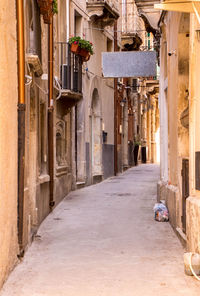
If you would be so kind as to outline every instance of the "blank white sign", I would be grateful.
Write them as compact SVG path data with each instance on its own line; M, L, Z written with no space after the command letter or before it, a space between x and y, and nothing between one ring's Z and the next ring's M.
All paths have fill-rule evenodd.
M104 77L112 78L131 77L149 77L156 76L156 64L157 60L155 51L133 51L131 52L108 52L102 53L102 65L103 73Z

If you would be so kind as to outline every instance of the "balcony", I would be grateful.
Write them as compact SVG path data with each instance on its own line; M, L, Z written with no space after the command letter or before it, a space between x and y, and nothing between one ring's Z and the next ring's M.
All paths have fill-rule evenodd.
M90 17L91 21L98 25L99 25L103 28L107 26L111 26L115 23L113 22L119 18L119 14L118 1L116 0L88 0L87 3L87 10Z
M158 27L157 27L160 16L160 12L159 11L154 9L154 4L157 4L161 2L158 0L135 0L136 5L139 13L144 21L147 31L152 32L154 35L158 29Z
M151 95L159 94L159 80L156 80L156 77L150 77L150 78L146 80L147 93Z
M123 48L122 50L125 51L136 51L140 50L140 47L142 44L143 43L141 38L140 37L137 33L126 33L121 36L121 41Z
M70 49L70 45L68 43L64 42L58 42L59 56L59 70L60 74L59 79L60 91L59 89L60 96L58 100L58 101L62 101L66 106L70 108L77 104L82 98L82 61L81 57L72 53Z

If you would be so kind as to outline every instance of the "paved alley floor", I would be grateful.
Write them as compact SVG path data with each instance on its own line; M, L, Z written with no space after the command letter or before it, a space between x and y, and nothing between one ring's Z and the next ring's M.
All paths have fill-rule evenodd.
M183 255L184 251L178 239L168 223L161 223L154 221L153 207L156 200L156 184L159 178L159 166L148 164L132 168L117 177L113 177L99 184L78 190L69 194L47 218L42 224L38 232L38 236L27 252L23 261L15 268L0 294L2 296L106 296L200 296L200 283L192 277L188 277L184 274L183 261Z

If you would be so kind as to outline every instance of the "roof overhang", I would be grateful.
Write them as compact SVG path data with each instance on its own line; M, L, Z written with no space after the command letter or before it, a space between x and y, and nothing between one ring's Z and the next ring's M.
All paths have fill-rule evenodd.
M135 0L135 3L137 7L139 13L145 22L145 18L149 24L149 26L151 26L153 30L157 30L158 28L158 26L157 26L160 16L160 12L154 9L154 5L160 3L160 1L158 0Z
M200 1L198 0L166 0L159 4L155 4L154 7L155 9L162 10L180 12L191 13L195 13L200 24Z

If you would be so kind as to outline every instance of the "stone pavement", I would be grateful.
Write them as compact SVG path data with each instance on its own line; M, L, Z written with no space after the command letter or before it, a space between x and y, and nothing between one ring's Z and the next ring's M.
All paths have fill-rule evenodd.
M183 263L183 255L184 251L179 241L168 223L161 223L154 221L153 208L156 198L156 183L159 177L159 169L157 165L147 164L132 168L117 177L113 177L99 184L78 190L69 194L47 218L39 229L38 236L27 252L23 261L15 268L0 294L2 296L123 296L200 296L200 283L192 277L188 277L184 274Z

